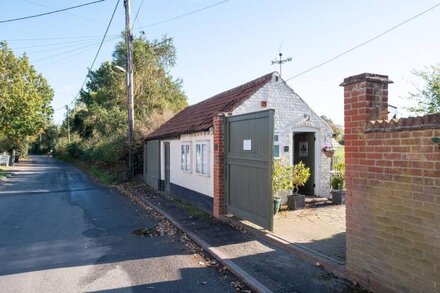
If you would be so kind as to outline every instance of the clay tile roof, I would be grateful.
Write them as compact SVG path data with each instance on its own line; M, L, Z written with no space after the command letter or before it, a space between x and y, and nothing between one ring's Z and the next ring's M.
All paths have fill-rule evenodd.
M184 109L146 137L146 140L160 139L167 138L177 137L183 134L192 133L202 131L206 131L213 126L213 117L220 113L231 112L262 87L269 82L270 82L274 73L270 73L263 76L234 88L216 95L208 99L188 107Z

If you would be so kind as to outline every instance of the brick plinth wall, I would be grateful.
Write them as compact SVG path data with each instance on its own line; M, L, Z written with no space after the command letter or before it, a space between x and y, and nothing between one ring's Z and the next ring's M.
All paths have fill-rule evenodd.
M214 192L214 217L218 218L225 213L224 181L224 119L224 115L220 115L215 117L213 123L214 133Z
M440 146L432 141L432 137L440 137L440 114L434 114L421 117L387 120L388 90L389 81L387 76L371 74L362 74L345 79L341 86L344 86L346 179L347 245L347 274L350 279L358 282L364 287L375 292L440 292Z

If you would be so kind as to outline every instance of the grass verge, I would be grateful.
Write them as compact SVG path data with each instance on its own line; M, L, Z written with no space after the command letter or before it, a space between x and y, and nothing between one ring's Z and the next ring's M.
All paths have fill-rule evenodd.
M0 179L4 177L6 177L6 173L1 169L0 170Z
M87 162L82 161L78 160L69 160L69 161L82 170L96 179L100 182L106 184L110 184L112 185L118 183L118 177L108 170L100 168Z

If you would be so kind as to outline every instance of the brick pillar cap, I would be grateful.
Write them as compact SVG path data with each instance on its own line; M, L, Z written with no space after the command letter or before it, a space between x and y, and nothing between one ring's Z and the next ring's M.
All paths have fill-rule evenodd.
M365 73L353 76L352 76L345 78L343 82L339 86L344 86L352 84L359 83L366 81L371 82L385 84L389 84L394 82L390 80L389 80L387 75L383 75L370 73Z

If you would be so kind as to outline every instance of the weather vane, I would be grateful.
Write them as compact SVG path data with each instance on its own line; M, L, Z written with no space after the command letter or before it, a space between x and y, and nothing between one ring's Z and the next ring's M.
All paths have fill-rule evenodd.
M279 56L279 60L274 60L272 61L272 65L277 64L279 64L280 68L279 73L280 73L280 77L281 77L282 69L282 64L288 62L292 61L292 59L293 58L289 57L285 59L282 59L282 54L280 51Z

